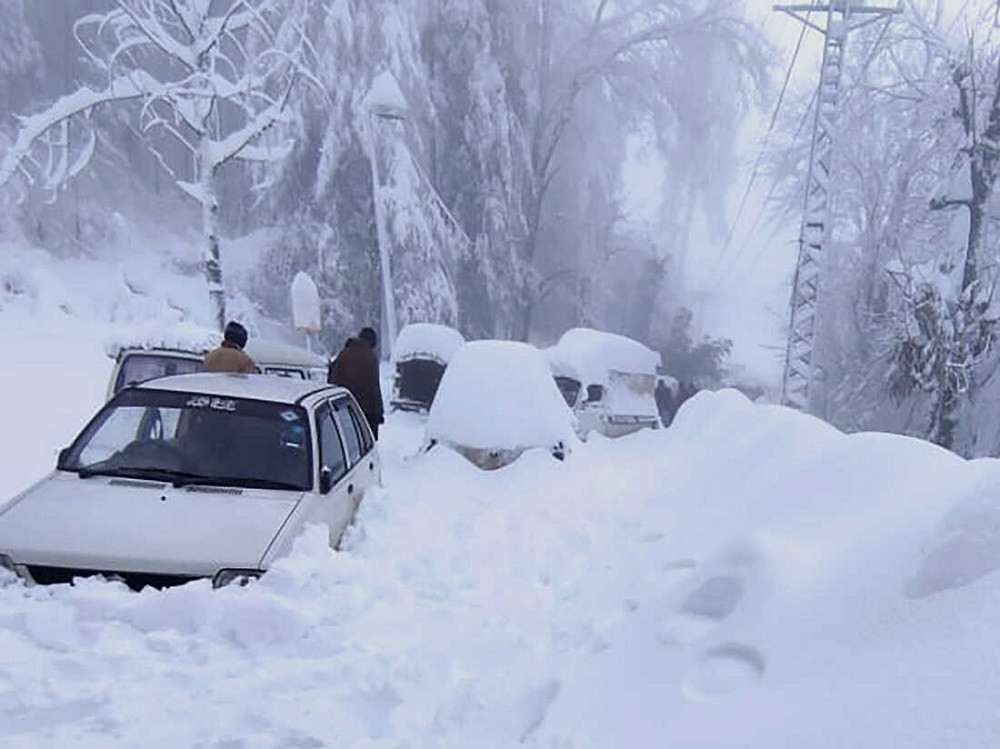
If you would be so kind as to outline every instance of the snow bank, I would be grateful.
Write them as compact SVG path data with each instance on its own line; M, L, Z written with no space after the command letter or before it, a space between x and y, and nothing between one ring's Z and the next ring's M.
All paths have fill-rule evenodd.
M573 417L557 388L544 358L536 348L527 344L507 341L476 341L464 345L448 365L429 413L426 428L427 438L447 444L482 449L514 449L537 446L549 448L560 442L570 444L573 440Z
M614 441L595 435L560 463L530 452L501 472L484 473L450 450L419 453L423 427L407 414L391 416L380 440L386 486L366 497L341 553L329 551L321 527L305 533L291 555L250 587L212 591L205 581L162 592L129 593L120 583L92 581L43 589L0 582L0 743L5 747L326 747L643 747L865 749L995 746L1000 731L995 698L1000 692L1000 463L988 460L969 462L922 442L879 433L846 437L822 422L779 407L754 405L734 391L699 394L684 404L670 430L646 431ZM51 463L73 421L100 402L109 364L95 342L107 331L69 316L44 318L4 309L0 344L25 352L3 368L0 488L24 485ZM503 403L493 383L532 368L539 383L538 357L486 343L481 358L504 360L464 390L467 421L477 423Z
M404 361L409 358L427 356L434 358L444 364L448 363L466 341L457 330L444 325L429 323L413 323L405 326L398 335L394 349L394 358L398 361Z
M657 579L629 605L634 611L599 653L570 664L561 681L562 689L532 745L605 747L638 746L869 748L900 747L991 746L1000 734L1000 718L989 703L1000 687L1000 658L994 645L1000 618L1000 514L1000 464L993 460L968 463L932 445L895 436L868 433L847 437L813 419L776 407L753 406L733 391L695 396L665 436L665 451L645 468L663 477L638 518L632 542L645 546L634 572L650 571Z
M661 362L660 355L638 342L620 335L584 328L576 328L565 332L557 344L545 350L545 354L555 374L573 376L585 386L591 384L607 385L610 371L655 375Z

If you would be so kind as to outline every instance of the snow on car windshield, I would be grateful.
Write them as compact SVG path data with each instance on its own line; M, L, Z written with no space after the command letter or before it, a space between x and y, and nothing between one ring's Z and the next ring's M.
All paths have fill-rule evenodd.
M123 392L99 414L75 442L59 467L78 472L81 476L104 475L169 480L173 482L297 490L305 490L311 487L311 440L305 410L291 405L186 393L140 389Z

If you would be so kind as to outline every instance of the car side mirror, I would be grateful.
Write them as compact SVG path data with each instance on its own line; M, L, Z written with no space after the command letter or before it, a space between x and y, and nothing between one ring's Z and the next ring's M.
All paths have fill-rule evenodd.
M333 474L330 468L326 466L323 466L320 471L319 480L319 490L321 494L327 494L333 489Z
M593 403L600 402L604 396L604 385L592 384L587 386L587 403Z

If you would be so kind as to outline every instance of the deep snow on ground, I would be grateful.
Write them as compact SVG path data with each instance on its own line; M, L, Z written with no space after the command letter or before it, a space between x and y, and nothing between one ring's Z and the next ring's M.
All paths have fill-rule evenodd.
M117 583L85 581L75 587L27 588L15 583L0 588L0 747L560 747L905 747L995 747L1000 741L1000 649L1000 468L995 461L967 462L921 442L884 435L843 436L824 424L780 408L755 405L731 391L698 396L684 406L671 429L609 441L594 436L561 463L536 450L496 473L483 473L443 447L419 455L424 426L415 416L392 416L384 431L385 487L367 498L344 551L329 552L318 529L303 537L292 555L249 588L212 591L206 581L167 591L129 592ZM0 345L27 353L1 373L0 500L36 478L101 399L109 365L102 348L107 326L94 318L18 305L0 308Z

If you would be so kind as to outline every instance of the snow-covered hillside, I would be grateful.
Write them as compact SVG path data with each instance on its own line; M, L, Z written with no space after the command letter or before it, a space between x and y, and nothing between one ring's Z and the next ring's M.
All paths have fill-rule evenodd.
M87 581L75 587L0 587L0 745L7 747L725 747L988 747L1000 738L1000 718L993 703L1000 690L1000 661L995 644L1000 617L1000 466L990 461L968 463L925 443L884 435L845 436L812 419L775 407L756 406L733 391L698 396L685 405L671 429L610 441L594 437L562 462L531 452L508 468L485 474L441 447L419 456L423 425L411 416L392 417L382 440L387 485L366 501L344 552L332 554L319 530L302 538L294 554L249 588L212 591L207 581L161 592L130 593L119 584ZM56 451L101 401L108 368L97 322L64 313L33 314L22 301L0 310L0 344L26 356L8 360L2 375L0 490L6 498L50 467Z

